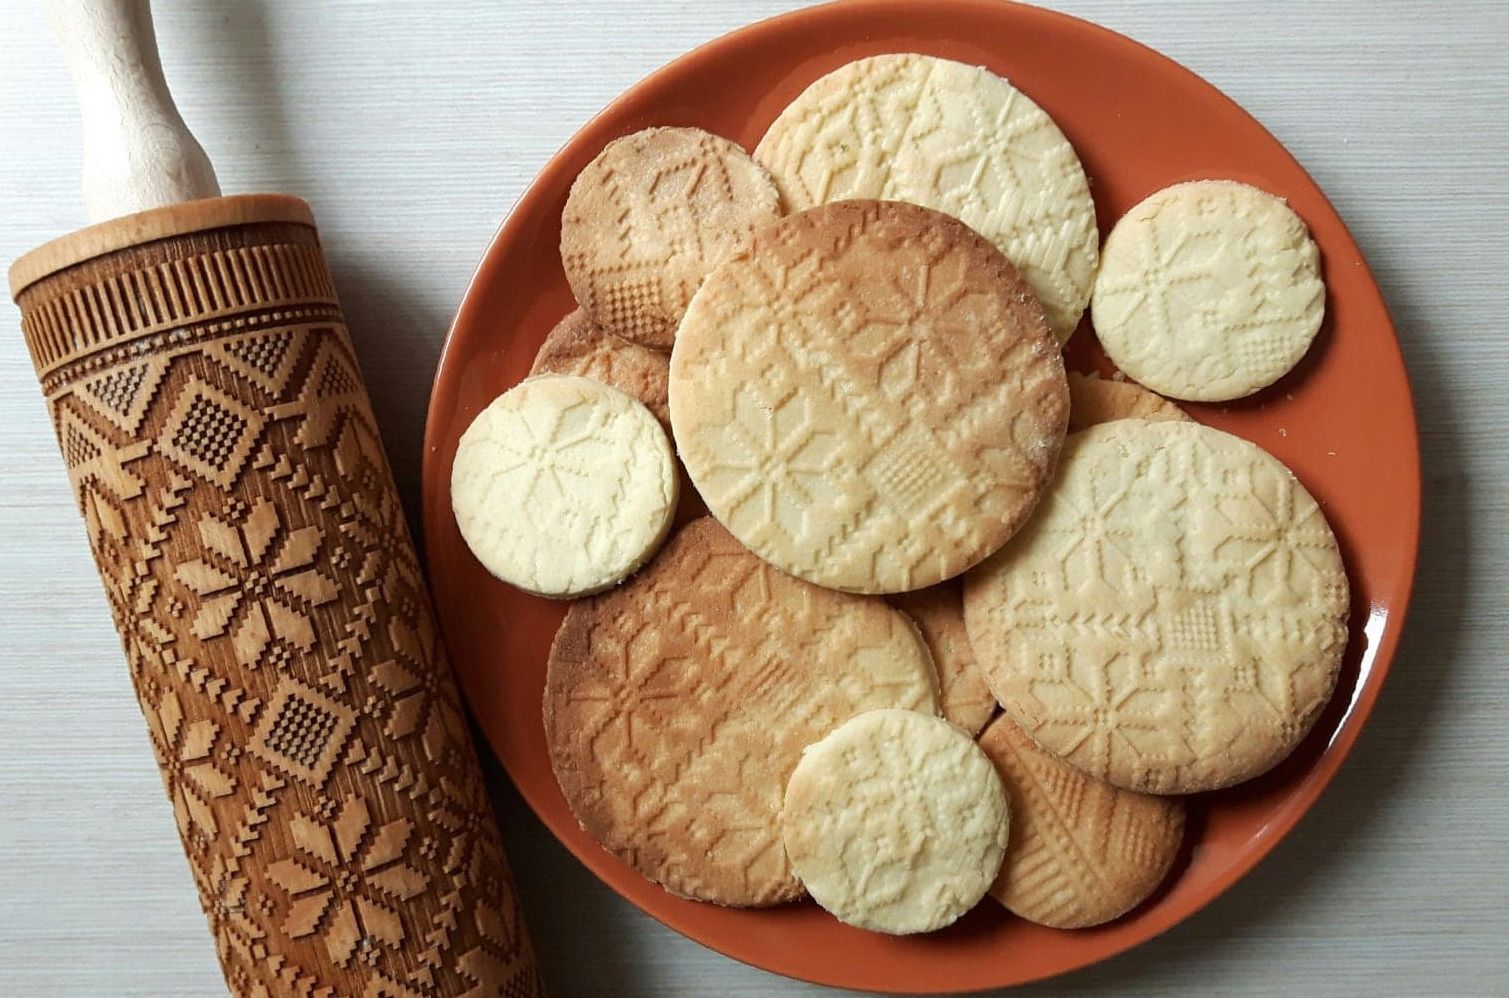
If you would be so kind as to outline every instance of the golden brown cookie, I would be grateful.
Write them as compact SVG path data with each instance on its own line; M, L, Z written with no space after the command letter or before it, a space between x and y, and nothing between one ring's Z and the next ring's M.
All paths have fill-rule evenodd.
M1191 421L1190 417L1176 404L1134 383L1104 379L1092 374L1069 372L1067 376L1070 396L1069 432L1076 432L1090 426L1119 419L1136 418L1158 421Z
M938 674L942 715L949 721L973 736L980 732L995 712L997 704L975 660L964 625L961 586L956 579L932 587L889 597L889 602L906 613L918 627L928 647Z
M1018 536L965 579L965 619L972 646L995 696L1036 742L1082 770L1124 788L1156 793L1189 793L1225 787L1260 775L1286 756L1306 734L1332 693L1347 638L1348 584L1336 541L1316 501L1280 462L1250 442L1199 424L1131 419L1102 424L1069 437L1056 481L1042 507Z
M1051 475L1067 422L1068 398L1061 357L1036 298L1008 261L988 242L952 217L913 204L856 201L827 204L770 224L710 275L686 312L671 360L670 410L679 454L710 511L756 553L783 570L826 587L858 592L897 592L921 588L958 574L998 548L1027 517Z
M578 308L563 318L547 336L538 351L529 375L550 374L572 375L591 378L616 388L643 402L665 427L669 429L668 394L668 354L636 344L610 333L593 323L584 309Z
M580 173L573 184L562 216L561 253L566 276L576 298L600 327L643 345L669 349L684 308L707 273L757 227L781 215L779 194L767 173L740 146L697 128L651 128L614 140Z
M544 699L545 728L554 770L568 803L584 829L617 856L674 893L731 906L771 905L802 893L782 846L778 820L785 785L804 748L856 713L884 706L936 712L934 681L926 649L908 619L882 601L824 590L778 572L748 552L716 522L704 517L683 527L644 571L623 587L571 606L551 649Z
M1146 899L1164 879L1177 855L1183 835L1185 812L1183 800L1122 790L1085 774L1042 749L1006 714L995 719L979 739L979 745L993 761L1005 787L1011 816L1011 835L1000 872L989 892L1008 910L1031 921L1058 929L1083 928L1114 920Z
M951 924L982 899L999 871L1008 835L1008 809L1000 775L974 740L943 719L906 710L881 708L853 717L804 751L786 789L781 825L786 852L797 874L816 902L844 923L894 935L931 932Z

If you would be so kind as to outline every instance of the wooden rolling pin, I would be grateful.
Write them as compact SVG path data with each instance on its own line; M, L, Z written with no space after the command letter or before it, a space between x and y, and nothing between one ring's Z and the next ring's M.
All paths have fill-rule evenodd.
M308 206L282 194L221 197L212 168L175 109L161 74L147 0L54 0L51 11L79 91L86 129L85 199L96 224L45 245L13 264L11 286L172 806L230 990L239 996L532 996L542 992L476 759L398 498Z

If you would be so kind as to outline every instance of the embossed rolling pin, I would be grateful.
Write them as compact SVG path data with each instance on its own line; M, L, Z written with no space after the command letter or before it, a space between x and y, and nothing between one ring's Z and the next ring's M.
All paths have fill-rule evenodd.
M25 255L10 270L11 288L117 627L179 831L231 992L241 996L530 996L542 992L500 844L414 551L309 208L282 194L221 197L210 162L183 125L164 84L146 0L59 0L50 9L79 91L85 124L85 190L94 224Z

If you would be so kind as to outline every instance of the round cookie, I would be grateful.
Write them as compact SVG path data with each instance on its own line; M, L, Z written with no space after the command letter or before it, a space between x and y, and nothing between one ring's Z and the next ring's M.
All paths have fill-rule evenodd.
M1071 372L1067 374L1070 398L1069 432L1073 433L1091 426L1120 419L1137 418L1155 421L1192 421L1190 417L1174 403L1134 383L1104 379L1097 376Z
M883 706L935 711L936 695L928 653L907 618L880 600L823 590L780 573L748 552L716 522L704 517L681 528L646 570L622 587L570 607L550 652L544 699L544 721L552 765L566 799L583 828L612 853L676 894L733 906L764 906L787 901L802 894L780 839L779 816L784 787L803 750L856 713Z
M754 227L781 216L780 197L769 175L742 148L727 140L695 128L650 128L610 142L574 181L562 215L561 254L566 276L576 298L598 325L635 343L665 349L671 347L679 319L696 288L715 264L746 239Z
M1230 181L1197 181L1167 187L1137 204L1118 222L1106 240L1092 298L1092 320L1106 353L1128 376L1164 395L1194 401L1226 401L1247 396L1275 382L1299 362L1320 328L1325 308L1325 289L1319 269L1319 253L1303 222L1283 201L1253 187Z
M943 717L972 736L980 732L996 711L997 704L975 660L964 625L961 587L956 579L936 586L890 597L890 603L905 612L917 626L929 650L939 678L940 704Z
M1068 340L1086 306L1097 265L1099 235L1087 178L1073 149L1048 114L1005 80L979 67L919 54L888 54L852 61L813 83L778 115L755 150L755 158L770 170L791 212L835 200L865 198L908 201L952 214L994 243L1022 273L1044 306L1059 343Z
M643 564L666 537L677 502L679 478L669 439L648 409L621 391L584 377L543 376L525 380L483 408L460 438L451 471L451 504L463 539L482 565L495 576L533 594L554 598L576 597L611 587Z
M1035 298L1005 258L969 227L941 213L899 202L835 202L781 220L763 229L710 275L687 310L671 360L670 406L674 435L683 462L709 510L752 550L784 571L824 586L855 592L897 592L921 588L958 574L999 547L1029 514L1050 477L1065 430L1068 405L1062 360Z
M1002 783L992 763L971 738L946 721L908 710L875 710L852 718L805 751L787 786L780 821L785 848L796 873L815 901L842 922L875 931L898 935L935 931L952 923L978 903L996 877L1007 842L1008 810Z
M1157 796L1120 789L1085 774L1037 746L1007 714L996 718L978 741L981 748L994 763L1005 788L1011 815L1011 835L999 874L989 892L1010 911L1033 922L1061 929L1083 928L1115 920L1150 896L1168 873L1180 848L1186 816L1182 798Z
M562 319L546 337L535 358L529 375L554 374L588 377L618 389L641 401L664 427L669 428L668 397L668 358L665 353L630 342L597 326L583 308L578 308Z
M1070 436L1054 487L1036 516L1018 536L965 579L965 618L971 642L995 696L1036 742L1085 772L1121 787L1153 793L1189 793L1226 787L1264 773L1291 751L1308 730L1332 693L1347 638L1348 584L1336 542L1316 501L1280 462L1250 442L1195 423L1118 420Z

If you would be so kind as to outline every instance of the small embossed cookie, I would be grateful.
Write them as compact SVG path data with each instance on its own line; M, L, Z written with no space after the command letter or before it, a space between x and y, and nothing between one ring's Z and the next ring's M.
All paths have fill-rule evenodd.
M971 738L945 720L905 710L888 709L861 713L806 750L787 784L780 824L786 851L799 878L817 903L847 924L892 935L934 931L953 923L983 897L999 870L1008 835L1008 809L1000 778L990 760Z
M646 406L615 388L581 377L543 376L527 379L494 400L473 421L459 441L451 472L452 506L462 537L483 566L497 577L531 593L552 598L568 598L596 592L616 584L644 563L664 539L676 507L679 481L675 459L665 433Z
M824 205L771 223L709 276L685 313L671 361L670 410L678 452L707 507L743 543L780 569L825 587L883 594L922 588L964 571L1000 546L1029 514L1051 474L1066 426L1068 403L1062 360L1037 301L1010 263L982 237L948 215L905 203L853 201Z
M941 710L944 718L974 736L982 730L995 712L997 704L976 662L968 640L963 618L961 586L956 579L932 587L889 597L889 602L905 612L917 626L928 647L939 678Z
M1275 382L1299 362L1320 328L1326 304L1318 250L1302 220L1281 200L1247 184L1214 180L1177 184L1153 194L1126 213L1106 240L1092 298L1092 318L1098 336L1109 357L1130 377L1165 396L1196 401L1221 401L1244 397Z
M1260 775L1286 756L1305 735L1331 695L1347 639L1348 584L1336 541L1317 502L1280 462L1252 443L1200 424L1125 419L1070 435L1056 482L1035 517L1009 544L965 579L965 619L972 646L997 700L1037 743L1089 774L1125 788L1154 793L1189 793L1225 787Z
M1174 403L1134 383L1105 379L1092 375L1069 372L1067 376L1070 396L1069 432L1076 432L1090 426L1119 419L1138 418L1156 421L1192 421L1190 417Z
M1060 929L1084 928L1116 919L1149 897L1167 875L1181 846L1185 818L1183 799L1150 795L1121 789L1087 775L1037 746L1007 714L993 720L978 743L995 765L1006 790L1011 816L1011 834L999 875L989 892L1011 912L1037 923Z
M577 300L600 327L637 343L663 349L671 347L682 312L703 278L722 257L742 243L754 228L781 215L780 197L769 175L742 148L727 140L695 128L650 128L613 141L575 178L562 217L561 254L566 276Z
M782 845L778 821L784 789L803 749L858 712L886 706L936 712L936 692L928 653L908 619L881 600L823 590L779 572L749 553L716 522L704 517L683 527L645 570L626 585L570 607L550 652L544 698L544 722L552 763L565 798L583 828L607 849L673 893L730 906L762 906L794 899L802 893Z
M587 377L619 389L645 404L665 428L669 427L668 400L668 357L665 353L625 340L597 326L582 308L578 308L562 319L547 336L536 355L530 375L555 374Z
M1075 152L1048 114L1008 82L980 67L924 55L907 53L881 55L854 61L817 80L780 113L756 148L755 158L769 168L792 212L840 199L870 198L908 201L954 215L995 244L1022 273L1044 306L1059 343L1068 339L1085 308L1096 269L1099 235L1087 179Z

